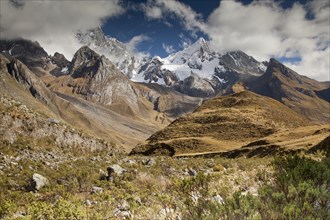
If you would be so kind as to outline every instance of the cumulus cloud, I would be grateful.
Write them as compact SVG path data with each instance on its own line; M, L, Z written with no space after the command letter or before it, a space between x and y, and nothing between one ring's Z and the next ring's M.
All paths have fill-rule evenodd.
M237 1L219 1L219 7L214 10L205 21L201 15L192 10L189 6L178 1L166 0L148 0L149 7L159 7L162 11L163 20L166 20L166 16L175 16L181 23L184 28L191 31L193 35L200 31L209 36L211 47L218 51L223 52L235 50L241 50L253 56L259 60L267 60L272 57L279 58L291 58L298 57L302 60L296 63L288 62L284 63L301 74L320 80L329 80L329 65L330 53L329 55L330 33L329 27L330 19L330 1L318 0L311 1L305 5L295 3L292 8L283 9L279 4L273 1L260 1L256 0L246 6ZM181 41L182 46L187 45Z
M168 45L164 43L163 42L162 46L164 50L165 50L167 54L170 54L176 51L177 50L175 50L173 45Z
M41 1L17 0L0 0L0 38L5 39L24 38L39 42L48 53L60 52L70 59L74 53L80 46L74 37L74 33L79 30L83 31L94 27L101 26L103 21L107 18L118 15L124 12L120 0L105 1L107 0L89 1L60 1L45 0Z

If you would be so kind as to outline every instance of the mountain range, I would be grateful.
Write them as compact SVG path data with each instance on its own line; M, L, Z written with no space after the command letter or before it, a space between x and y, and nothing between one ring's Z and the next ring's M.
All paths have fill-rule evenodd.
M0 90L1 94L17 100L38 112L72 126L93 137L113 143L119 149L129 153L134 147L133 153L144 153L156 150L162 153L180 154L216 151L232 151L278 133L284 137L283 130L298 130L304 128L310 131L318 129L312 126L328 126L330 121L330 82L320 82L298 74L275 59L261 62L241 51L233 51L222 53L213 50L202 37L193 44L164 58L135 56L125 44L113 38L105 36L100 27L86 32L78 32L75 36L83 46L75 53L71 61L67 60L61 53L50 55L36 42L22 39L0 41L1 86ZM314 144L328 134L328 130L308 144ZM273 143L271 138L267 143Z

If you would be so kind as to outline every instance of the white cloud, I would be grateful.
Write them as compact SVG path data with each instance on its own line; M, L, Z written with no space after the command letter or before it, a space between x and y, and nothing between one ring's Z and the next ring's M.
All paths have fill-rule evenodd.
M140 57L150 56L151 55L146 52L140 52L137 48L137 47L141 42L145 41L150 40L150 37L146 35L141 34L133 37L127 42L125 44L127 47L135 56Z
M189 6L178 1L168 0L149 0L148 5L160 8L162 11L163 21L168 16L175 16L181 23L186 30L190 30L193 37L199 30L209 36L211 47L221 52L236 50L241 50L253 56L259 60L267 60L272 57L279 58L284 57L289 58L296 57L300 57L301 61L297 63L284 63L299 73L320 80L329 80L329 65L330 56L329 52L330 38L329 28L330 20L330 2L323 0L316 0L308 2L305 6L295 3L292 8L284 9L276 3L272 1L266 1L256 0L247 6L237 1L221 1L218 8L213 11L205 21L202 19L201 15L192 10ZM182 39L180 46L184 47L188 44ZM313 17L309 17L312 13Z
M194 34L196 30L200 29L203 24L201 18L202 18L201 14L196 13L192 8L176 0L148 0L146 4L142 4L142 8L146 16L151 19L155 18L159 19L163 19L165 23L166 22L165 17L170 16L178 18L186 30L192 31Z
M0 35L1 39L9 39L21 37L39 42L48 53L60 52L70 59L74 53L80 46L74 37L74 33L78 30L85 30L99 26L101 26L104 19L121 14L125 11L121 6L120 0L116 0L108 1L104 0L92 1L60 1L46 0L40 1L14 0L22 3L20 7L14 7L11 0L0 0L0 28L1 26Z
M286 9L282 9L279 5L272 3L267 3L260 1L256 1L249 5L245 6L238 2L230 1L222 1L220 5L209 17L203 30L211 38L212 46L220 50L225 51L239 49L246 52L260 60L268 59L271 57L300 57L301 61L297 63L284 63L299 73L320 80L329 80L329 35L329 25L330 9L329 4L324 4L324 1L315 1L311 3L310 7L314 10L315 18L310 20L305 18L308 8L296 3L292 8Z
M158 7L146 7L146 16L150 18L154 18L158 19L162 17L162 12L160 8Z
M184 49L185 48L189 47L193 42L187 37L182 33L179 34L180 41L179 46Z
M133 37L127 42L126 41L126 46L132 51L137 51L137 47L141 42L151 39L146 35L140 34L142 35L138 35Z
M170 54L176 51L173 47L173 45L168 45L164 43L163 42L162 46L164 50L165 50L167 54Z

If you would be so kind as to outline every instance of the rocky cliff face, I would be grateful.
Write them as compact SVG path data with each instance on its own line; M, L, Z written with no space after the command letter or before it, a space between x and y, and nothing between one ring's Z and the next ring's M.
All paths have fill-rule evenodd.
M50 104L53 102L51 101L54 97L54 94L53 94L48 90L44 84L35 74L31 72L29 68L16 58L10 57L11 56L6 57L4 54L0 54L1 67L11 75L28 91L36 98L46 104Z
M129 78L132 78L135 63L135 59L133 55L129 51L125 44L119 41L114 38L112 38L105 36L101 28L97 27L99 28L92 29L85 32L77 32L76 36L80 43L89 47L99 53L105 56L120 70Z
M101 103L108 106L115 103L122 102L127 102L129 105L137 107L138 98L128 78L120 71L104 56L100 56L88 47L84 46L76 52L70 65L69 70L69 74L72 78L69 84L73 92L81 95L92 101Z

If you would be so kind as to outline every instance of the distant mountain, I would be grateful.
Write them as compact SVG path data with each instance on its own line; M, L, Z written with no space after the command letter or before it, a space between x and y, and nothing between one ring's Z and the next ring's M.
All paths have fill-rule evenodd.
M213 96L219 93L222 94L224 90L228 89L234 84L238 82L247 82L263 74L267 67L262 63L257 61L252 57L247 55L241 51L235 51L222 54L212 50L204 39L201 38L190 46L181 51L170 55L163 59L156 57L153 58L148 61L137 70L137 74L133 75L132 80L140 82L153 82L173 87L178 91L182 93L194 96L205 97Z
M147 144L139 145L133 149L132 153L153 154L166 154L175 155L214 152L225 152L240 148L250 143L266 137L282 130L291 129L295 129L301 126L305 126L311 123L305 118L276 100L247 91L243 91L232 95L214 98L206 101L191 114L176 120L164 129L157 132L147 139Z
M34 42L27 40L21 39L17 39L19 40L0 40L0 52L3 52L8 54L11 56L19 59L29 67L31 68L36 67L43 67L48 64L47 63L48 59L48 55L46 51L40 46L38 42Z
M82 46L75 54L69 66L68 74L58 78L50 83L52 90L58 92L70 95L75 94L89 101L103 105L117 112L122 115L153 121L151 111L165 112L165 109L158 107L168 99L179 102L183 97L187 105L184 111L179 110L180 107L173 104L167 106L168 113L170 117L176 117L187 111L192 111L199 103L198 99L192 98L184 98L184 95L178 93L170 89L155 87L149 87L137 84L131 81L107 58L98 54L86 46ZM165 93L160 91L166 91Z
M48 53L43 49L39 43L24 39L19 39L17 40L0 40L0 52L4 53L11 57L16 58L26 65L28 68L40 77L45 76L48 72L56 76L60 75L67 74L67 71L69 62L63 55L59 53L55 53L54 56L48 55Z
M126 45L114 38L109 37L105 36L105 35L100 27L93 29L91 29L85 32L81 32L81 31L76 34L76 37L82 45L86 45L100 54L104 55L114 63L117 68L123 72L126 76L130 78L132 77L136 62L136 58L131 53L126 46Z
M320 82L300 75L274 59L270 59L268 67L265 73L261 76L249 84L248 85L252 91L275 99L283 103L295 111L305 116L309 119L317 122L330 123L330 113L329 94L330 82Z

